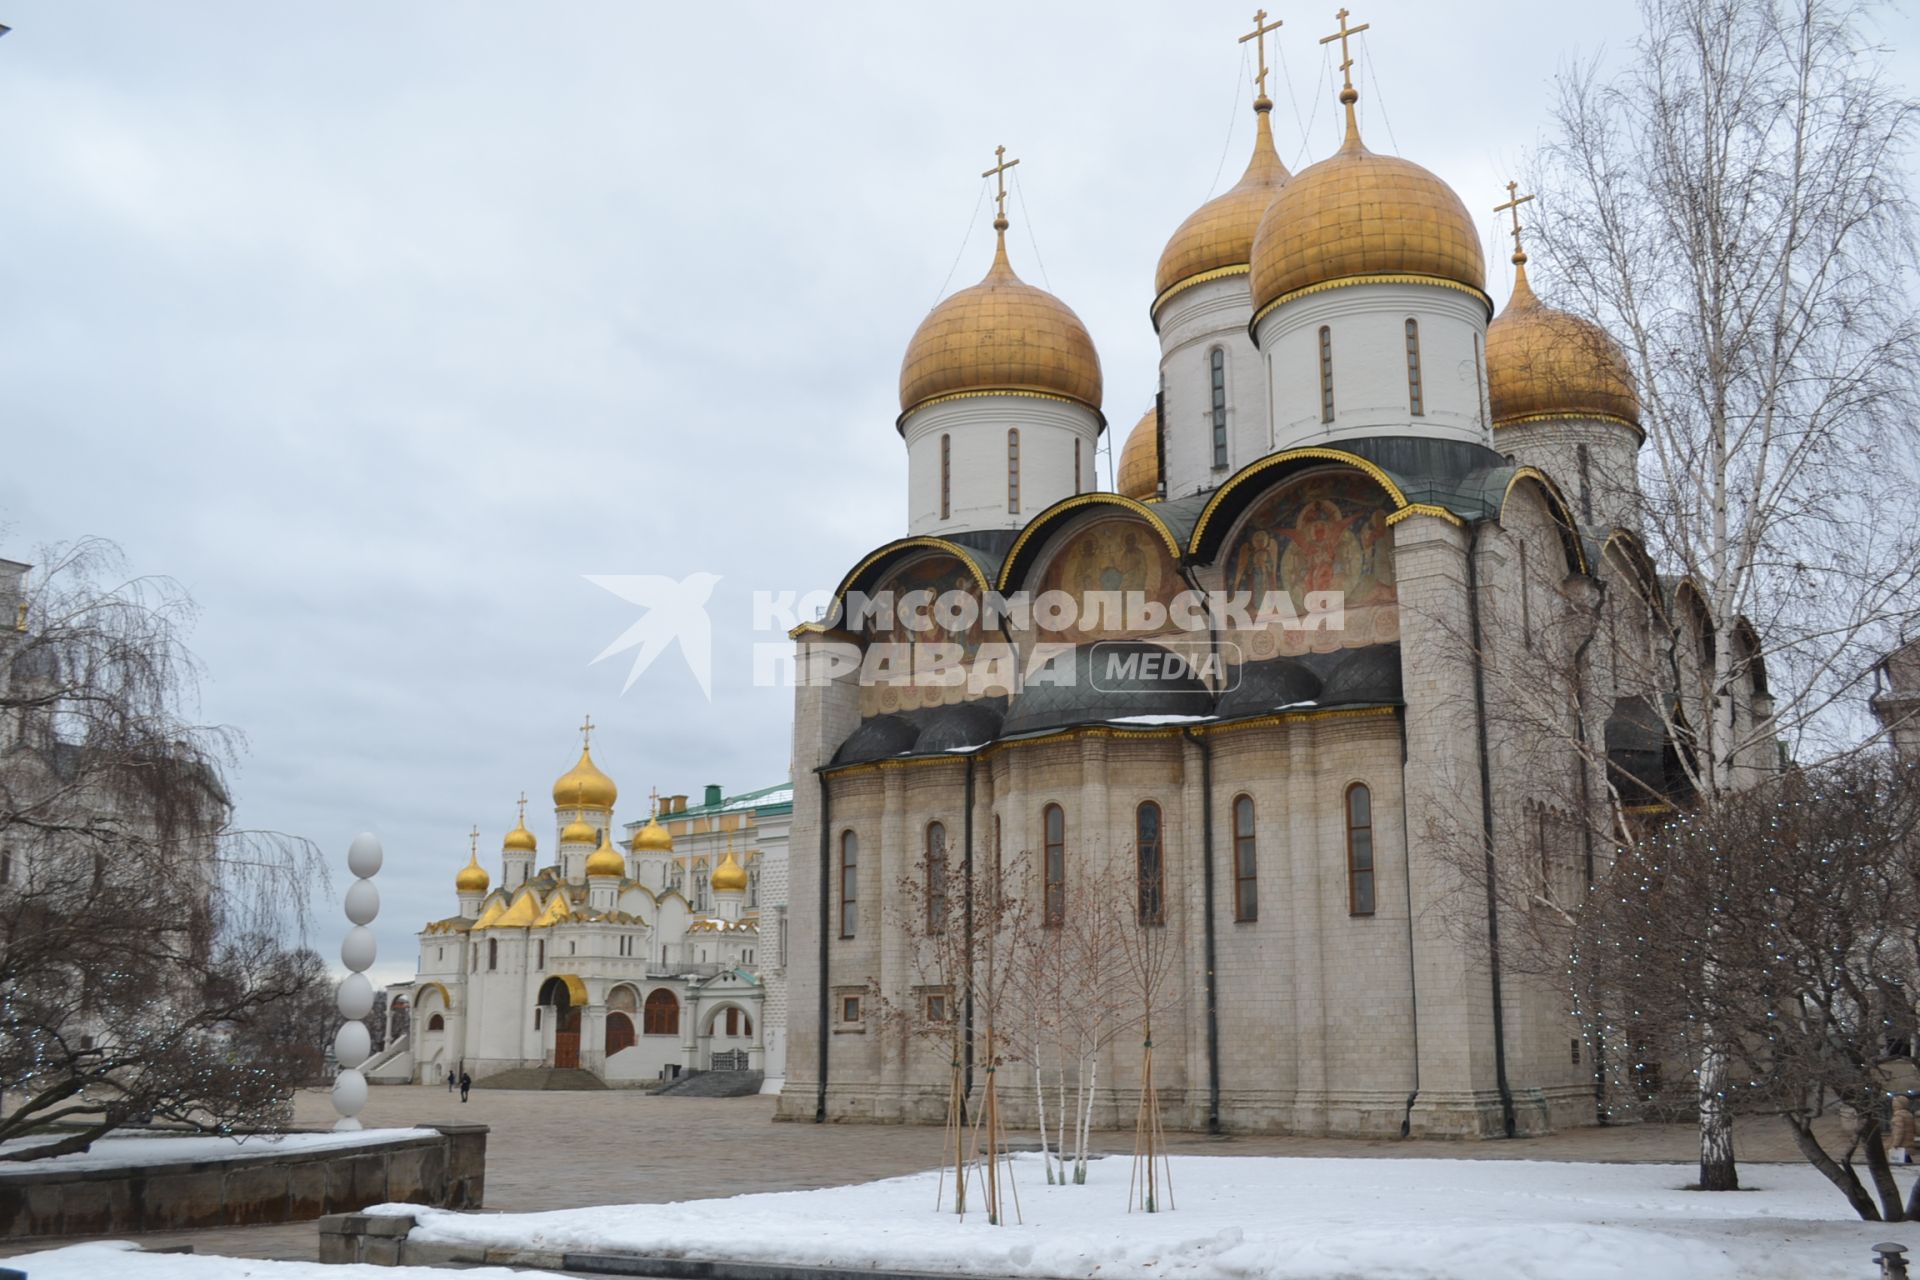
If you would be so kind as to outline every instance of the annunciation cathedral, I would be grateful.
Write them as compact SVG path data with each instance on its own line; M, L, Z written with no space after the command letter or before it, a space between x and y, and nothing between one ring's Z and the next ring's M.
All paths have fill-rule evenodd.
M1157 1078L1170 1123L1223 1130L1480 1136L1591 1123L1611 1105L1594 1053L1631 1055L1632 1046L1582 1043L1563 983L1520 972L1500 947L1513 910L1555 910L1582 894L1608 856L1599 810L1655 808L1678 786L1668 725L1702 710L1648 702L1646 669L1708 652L1697 609L1652 570L1636 522L1639 407L1628 361L1608 334L1533 294L1511 189L1516 284L1503 309L1489 295L1476 221L1447 182L1410 160L1370 150L1358 126L1345 11L1340 13L1345 141L1331 154L1292 174L1275 153L1262 65L1253 155L1241 180L1175 228L1153 273L1149 315L1161 345L1159 392L1120 449L1116 493L1100 489L1093 464L1107 421L1101 363L1087 330L1067 303L1019 278L1001 233L985 277L934 307L906 346L896 426L909 466L902 536L859 558L839 585L842 600L910 592L1133 594L1168 608L1080 615L1063 634L1042 635L1037 618L956 623L945 635L967 655L1054 642L1053 679L1020 687L867 679L838 655L900 639L899 620L843 614L797 629L788 1047L781 1115L796 1119L940 1119L949 1065L881 1009L966 1018L916 965L917 915L943 886L911 887L928 851L951 850L957 867L1018 866L1037 928L1062 927L1119 860L1139 895L1138 927L1166 930L1176 951L1177 1008L1156 1030ZM1345 601L1337 628L1205 617L1196 634L1212 659L1173 678L1101 679L1100 657L1195 644L1196 628L1164 625L1181 593L1218 597L1278 594L1304 616L1328 593ZM1100 1065L1106 1122L1132 1119L1139 1047L1129 1040ZM1527 905L1475 886L1480 860L1533 870ZM1764 682L1733 692L1735 717L1766 715Z

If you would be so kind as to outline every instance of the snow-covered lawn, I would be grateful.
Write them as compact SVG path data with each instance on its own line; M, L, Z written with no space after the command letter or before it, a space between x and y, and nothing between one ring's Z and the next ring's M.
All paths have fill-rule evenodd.
M438 1135L435 1130L410 1128L227 1137L200 1135L142 1135L108 1136L94 1143L88 1151L33 1161L0 1161L0 1177L43 1172L63 1172L176 1163L237 1159L373 1145ZM59 1140L55 1137L22 1139L0 1145L0 1150L8 1151Z
M153 1254L137 1252L137 1246L123 1242L97 1242L0 1259L6 1266L25 1271L30 1280L98 1280L109 1275L119 1280L447 1280L450 1272L434 1268L263 1261L198 1255ZM487 1267L458 1272L462 1280L561 1280L550 1273Z
M1749 1164L1741 1168L1751 1192L1708 1194L1680 1190L1694 1172L1687 1166L1485 1160L1178 1157L1171 1162L1176 1209L1153 1215L1126 1212L1129 1160L1115 1157L1094 1163L1085 1187L1046 1187L1036 1155L1016 1162L1025 1225L997 1228L972 1212L963 1224L935 1210L935 1173L827 1189L658 1205L625 1205L532 1214L464 1214L397 1204L369 1211L416 1215L415 1240L549 1251L575 1250L984 1275L1120 1280L1387 1277L1397 1280L1560 1280L1628 1276L1636 1280L1872 1276L1871 1244L1890 1239L1920 1251L1920 1226L1865 1224L1852 1218L1843 1199L1809 1167Z

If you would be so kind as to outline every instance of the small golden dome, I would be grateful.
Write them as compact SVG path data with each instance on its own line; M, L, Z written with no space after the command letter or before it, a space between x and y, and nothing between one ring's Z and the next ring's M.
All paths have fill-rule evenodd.
M658 853L671 853L673 846L671 834L659 824L657 814L651 816L648 822L636 832L629 845L635 853L653 852Z
M612 810L617 799L617 788L614 782L595 765L588 749L584 748L576 766L557 780L553 787L553 801L557 808L582 808Z
M1160 257L1155 276L1155 307L1178 284L1209 272L1250 266L1254 237L1265 212L1291 175L1276 153L1270 122L1271 101L1263 96L1256 100L1257 132L1253 154L1245 173L1234 187L1200 207L1183 222L1169 240Z
M1461 200L1443 180L1409 160L1371 153L1362 142L1349 104L1347 138L1335 155L1306 168L1283 185L1263 216L1252 246L1251 291L1256 314L1274 300L1311 286L1351 277L1388 274L1433 277L1484 294L1484 262L1477 228Z
M609 835L603 833L600 845L587 860L585 871L587 876L607 876L624 877L626 870L625 862L621 854L611 846Z
M522 852L533 853L537 851L537 841L535 835L524 825L524 812L515 828L508 833L503 842L503 852Z
M1504 310L1487 327L1485 351L1492 416L1496 426L1537 418L1595 418L1616 420L1639 426L1637 391L1630 365L1617 343L1596 323L1543 304L1529 288L1524 252L1515 255L1516 277L1512 297Z
M486 893L490 883L489 873L477 863L477 852L470 854L470 862L456 874L456 890L460 893Z
M562 829L559 842L563 845L583 843L594 843L598 837L596 830L591 824L577 818Z
M1151 407L1128 435L1121 452L1116 471L1116 488L1120 495L1144 502L1156 501L1158 497L1159 465L1157 410Z
M749 881L748 874L735 859L733 852L729 849L724 860L711 874L710 885L714 892L742 892L747 889Z
M902 419L923 403L938 397L964 392L1027 391L1063 397L1099 411L1102 398L1102 370L1091 337L1077 315L1060 299L1017 278L1005 251L1005 220L996 218L997 244L992 265L983 280L946 298L919 324L903 360L900 378Z

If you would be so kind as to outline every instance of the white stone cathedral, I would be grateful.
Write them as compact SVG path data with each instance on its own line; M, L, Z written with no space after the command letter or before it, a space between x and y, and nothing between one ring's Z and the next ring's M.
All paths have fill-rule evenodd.
M1179 224L1158 261L1149 312L1160 342L1159 394L1121 450L1116 493L1099 489L1093 463L1106 421L1101 364L1087 330L1066 303L1018 278L1001 233L986 277L937 305L906 346L897 423L909 463L902 536L860 557L841 582L841 602L957 591L983 600L939 624L963 656L964 681L879 677L844 654L926 636L898 618L844 609L796 630L790 1047L779 1113L791 1119L939 1120L947 1107L948 1063L876 1008L970 1016L924 985L908 884L927 850L948 849L965 875L1001 861L1022 867L1036 929L1062 926L1116 856L1128 860L1139 887L1138 927L1169 930L1177 952L1178 1013L1155 1029L1157 1077L1169 1124L1212 1130L1482 1136L1592 1123L1619 1107L1593 1057L1631 1047L1583 1044L1561 987L1515 971L1500 950L1502 901L1463 893L1458 847L1536 869L1538 910L1573 902L1606 863L1604 807L1654 811L1683 797L1666 722L1716 713L1685 701L1703 682L1679 677L1710 643L1686 590L1655 573L1637 527L1638 402L1628 361L1598 326L1545 304L1530 289L1514 210L1516 286L1497 316L1474 218L1441 177L1363 143L1348 73L1343 145L1294 175L1275 153L1264 86L1254 103L1257 138L1244 177ZM1051 630L1036 616L984 620L990 594L1144 597L1141 615L1100 609ZM1571 691L1563 729L1528 729L1516 680L1543 651L1561 655ZM1215 601L1278 595L1305 619L1318 599L1344 602L1339 627L1233 620ZM1128 1042L1100 1062L1103 1122L1132 1119L1140 1047ZM1207 660L1167 678L1102 679L1101 652L1137 658L1197 645ZM990 649L1033 657L1049 643L1045 682L978 679ZM1764 719L1769 706L1757 662L1728 714ZM1209 602L1196 626L1167 623L1190 592ZM967 1037L971 1086L984 1069L977 1025Z
M595 763L585 741L579 761L553 784L556 859L539 867L539 838L526 826L524 798L516 826L503 837L498 880L479 864L477 828L467 864L454 878L459 910L422 928L417 976L409 988L410 1030L366 1069L371 1080L441 1084L463 1070L478 1081L514 1069L581 1069L611 1084L656 1080L699 1069L763 1072L777 1083L785 1056L784 904L791 789L783 785L729 798L710 785L703 804L689 807L686 795L657 797L646 823L631 823L615 844L616 784Z

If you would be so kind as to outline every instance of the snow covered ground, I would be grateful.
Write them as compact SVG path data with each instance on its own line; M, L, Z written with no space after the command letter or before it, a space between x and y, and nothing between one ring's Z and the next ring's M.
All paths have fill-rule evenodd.
M1890 1239L1920 1251L1920 1226L1865 1224L1853 1219L1843 1199L1809 1167L1749 1164L1741 1169L1751 1192L1708 1194L1680 1190L1694 1172L1687 1166L1485 1160L1178 1157L1171 1161L1175 1210L1152 1215L1126 1213L1129 1159L1096 1161L1085 1186L1048 1188L1036 1156L1022 1156L1016 1166L1025 1225L996 1228L975 1212L963 1223L935 1211L934 1173L829 1189L655 1205L627 1205L531 1214L464 1214L395 1204L370 1211L416 1214L418 1240L540 1250L585 1250L981 1275L1116 1280L1331 1280L1336 1277L1392 1277L1396 1280L1568 1280L1628 1276L1638 1280L1754 1280L1875 1275L1870 1245Z
M26 1272L30 1280L98 1280L109 1275L119 1280L446 1280L451 1273L436 1268L280 1262L192 1255L150 1254L135 1251L137 1247L126 1242L99 1242L4 1258L4 1265ZM457 1272L463 1280L561 1280L550 1273L487 1267Z
M227 1137L198 1135L130 1135L101 1138L88 1151L34 1161L0 1163L0 1178L31 1173L75 1171L242 1158L372 1145L437 1135L435 1130L410 1128ZM0 1150L10 1151L59 1139L37 1137L0 1144Z

